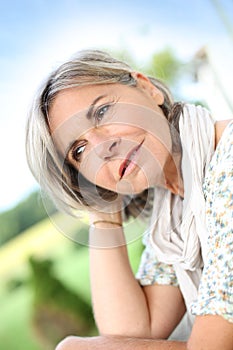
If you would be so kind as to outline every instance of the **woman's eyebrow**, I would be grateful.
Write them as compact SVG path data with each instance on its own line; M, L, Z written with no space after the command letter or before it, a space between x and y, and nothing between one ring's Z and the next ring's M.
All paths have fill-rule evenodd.
M86 116L88 120L91 119L93 111L94 108L97 102L103 98L107 96L105 95L101 95L99 96L95 99L94 100L91 104L87 112Z

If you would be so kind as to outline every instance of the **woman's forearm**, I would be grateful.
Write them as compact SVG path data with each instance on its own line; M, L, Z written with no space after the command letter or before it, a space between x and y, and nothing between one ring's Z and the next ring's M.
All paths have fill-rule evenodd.
M90 272L92 297L95 319L98 327L101 334L121 335L143 337L150 337L150 319L146 299L142 289L136 280L130 266L123 230L119 227L108 227L92 227L90 230Z
M156 340L150 339L144 339L124 337L113 337L99 336L101 337L85 338L73 337L69 337L63 340L56 348L56 350L86 350L90 349L95 350L157 350L187 350L188 348L186 342Z

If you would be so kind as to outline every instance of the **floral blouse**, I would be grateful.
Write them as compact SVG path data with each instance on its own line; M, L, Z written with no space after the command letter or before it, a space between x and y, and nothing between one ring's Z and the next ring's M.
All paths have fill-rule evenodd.
M203 184L203 191L206 202L206 216L207 228L209 233L208 242L208 248L198 293L198 299L193 303L192 312L195 315L204 315L209 314L222 316L229 321L233 323L233 121L226 128L218 144L215 152L207 169ZM158 284L179 286L173 266L162 263L157 259L147 236L143 239L146 247L142 255L141 262L136 277L144 287L146 285Z

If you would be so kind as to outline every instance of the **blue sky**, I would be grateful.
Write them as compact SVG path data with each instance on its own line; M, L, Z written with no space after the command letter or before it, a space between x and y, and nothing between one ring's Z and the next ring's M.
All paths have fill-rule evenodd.
M185 60L190 59L202 45L210 45L218 52L228 45L232 45L232 40L216 10L214 3L220 3L228 20L233 23L233 0L216 1L206 0L197 0L193 1L183 0L152 0L146 1L132 0L105 1L61 0L38 0L4 1L0 0L0 100L1 104L0 123L1 136L0 138L1 156L0 191L0 211L14 205L34 188L36 184L27 167L24 151L24 131L26 116L31 99L36 88L50 70L77 50L92 47L114 50L127 49L140 63L142 67L149 58L151 54L168 46L173 47L178 56Z

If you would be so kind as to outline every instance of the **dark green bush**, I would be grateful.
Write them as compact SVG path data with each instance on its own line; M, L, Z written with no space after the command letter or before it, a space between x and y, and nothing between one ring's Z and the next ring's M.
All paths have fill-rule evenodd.
M30 283L33 293L33 325L39 338L44 342L50 343L50 345L56 344L61 339L68 335L73 334L82 335L86 336L95 332L95 325L91 305L82 299L82 297L68 287L54 275L53 266L53 262L50 260L41 260L31 257L29 261L31 272ZM78 275L74 277L78 279Z

